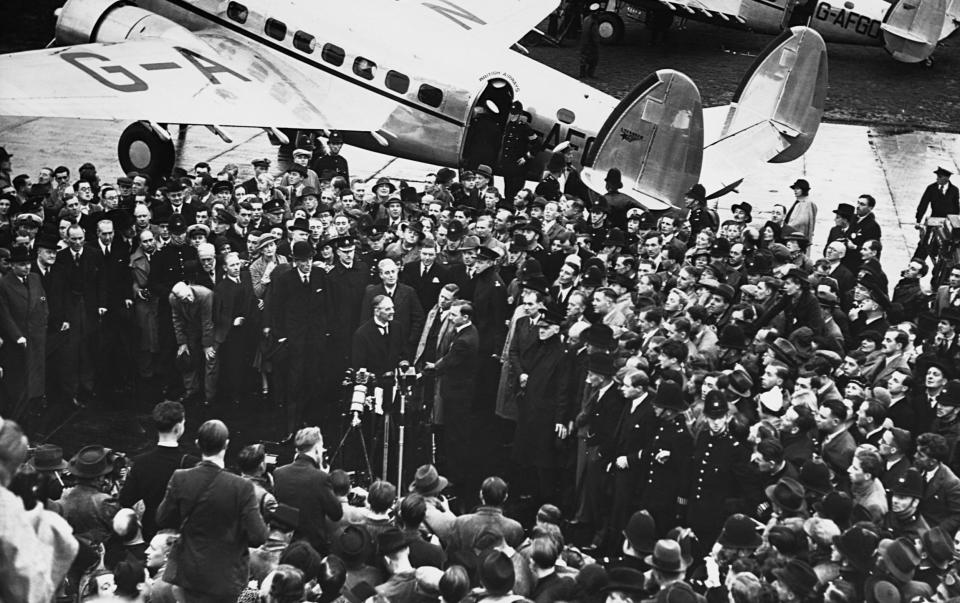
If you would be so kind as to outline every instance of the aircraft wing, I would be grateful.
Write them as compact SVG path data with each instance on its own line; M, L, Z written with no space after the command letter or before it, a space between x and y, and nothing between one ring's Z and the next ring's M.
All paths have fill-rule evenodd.
M148 119L157 123L230 126L375 131L381 127L396 105L375 95L363 93L350 84L335 78L310 76L297 71L297 67L256 51L241 40L211 34L200 43L180 45L174 40L146 39L107 44L99 43L0 55L0 115L134 121ZM325 102L337 98L352 98L355 102Z
M355 11L365 30L381 31L383 36L398 35L398 43L409 49L413 45L420 51L431 50L433 55L450 50L454 51L481 46L509 48L558 7L558 0L367 0L349 2L350 6L338 9L349 12ZM397 24L408 24L407 28Z

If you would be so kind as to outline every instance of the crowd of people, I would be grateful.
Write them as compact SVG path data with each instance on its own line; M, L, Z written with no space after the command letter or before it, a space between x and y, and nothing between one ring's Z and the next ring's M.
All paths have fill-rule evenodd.
M94 166L41 168L37 179L12 173L13 157L0 147L0 365L2 371L0 574L2 600L47 601L59 593L164 601L711 601L923 601L960 598L960 478L960 267L949 245L923 245L905 266L883 265L883 238L871 194L838 204L824 250L812 248L818 207L804 178L791 183L794 199L771 207L768 220L755 222L751 203L737 203L723 219L698 184L669 212L651 213L623 192L619 170L609 170L605 195L589 192L579 179L572 145L555 149L540 183L504 198L488 165L431 174L423 190L383 177L371 183L351 177L337 134L315 149L298 148L282 171L257 158L248 180L234 164L215 172L205 162L156 182L139 172L102 180ZM397 410L372 403L374 386L390 389L406 362L415 381L408 392L437 437L436 463L420 466L409 485L378 479L362 490L341 467L330 468L324 442L338 441L348 421L371 423ZM67 463L57 445L27 446L51 410L132 397L153 400L157 447L129 460L99 445L82 448ZM281 412L296 454L292 463L273 469L263 444L241 443L234 472L223 471L231 433L219 419L198 426L195 451L180 444L188 410L257 398ZM478 416L497 417L488 436L507 448L521 485L539 510L532 526L507 518L508 482L494 475L474 484L469 472ZM917 209L917 221L960 213L950 171L940 168ZM472 512L449 505L443 494L478 491L482 505Z

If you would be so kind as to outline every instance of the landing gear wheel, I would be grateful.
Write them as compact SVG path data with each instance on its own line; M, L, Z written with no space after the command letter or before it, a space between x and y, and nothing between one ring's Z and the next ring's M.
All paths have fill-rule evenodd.
M621 17L615 13L606 11L597 14L597 27L601 42L607 45L619 44L623 40L625 26Z
M118 145L118 154L119 162L124 172L135 171L149 175L154 181L170 175L175 164L176 153L172 140L164 140L148 126L140 122L136 122L127 127L119 138Z

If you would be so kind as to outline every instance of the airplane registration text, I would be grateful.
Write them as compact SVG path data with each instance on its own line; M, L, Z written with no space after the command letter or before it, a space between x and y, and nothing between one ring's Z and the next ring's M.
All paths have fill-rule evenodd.
M881 32L881 22L864 15L842 8L836 8L837 13L833 14L834 7L829 2L819 2L814 13L815 19L828 23L840 28L854 31L858 34L873 38L880 38Z

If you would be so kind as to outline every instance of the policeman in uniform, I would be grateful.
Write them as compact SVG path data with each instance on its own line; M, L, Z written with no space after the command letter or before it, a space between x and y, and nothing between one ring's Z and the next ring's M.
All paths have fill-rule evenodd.
M728 432L728 404L720 391L710 391L705 398L703 414L706 422L705 428L700 430L694 446L690 468L690 482L686 497L686 523L707 547L714 542L719 535L726 517L740 510L735 507L737 494L745 491L745 481L749 473L749 450ZM681 514L685 510L681 505Z
M534 158L538 135L528 123L528 116L523 111L523 105L518 101L514 101L511 106L509 120L505 129L502 146L500 171L503 175L505 183L504 198L512 201L515 196L525 185L528 162Z
M339 154L343 144L343 138L339 132L332 132L328 138L327 145L329 152L316 158L311 167L316 172L320 179L329 181L337 176L341 176L349 182L349 170L347 160Z
M688 241L695 241L697 234L703 230L713 230L715 233L719 225L715 218L706 207L706 197L705 188L699 183L693 186L684 196L685 204L689 212L687 220L689 227L689 232Z
M377 268L380 260L386 258L386 244L385 237L387 230L383 223L376 223L366 227L364 233L367 240L366 250L360 254L360 262L368 267L370 278L368 284L379 282L379 275Z
M179 377L172 369L172 363L177 345L173 329L171 310L169 299L173 286L178 282L188 280L188 262L198 271L199 261L197 248L186 243L187 223L182 213L169 217L168 229L170 236L169 242L153 256L147 286L154 299L158 300L158 320L159 358L161 371L171 378L169 385L180 388Z
M642 452L644 474L640 481L641 494L639 507L648 510L655 521L659 536L665 535L668 530L676 524L678 505L686 504L686 492L684 488L688 483L688 475L693 447L693 440L687 427L684 413L688 407L680 385L670 380L665 380L660 383L653 401L655 415L653 435Z

